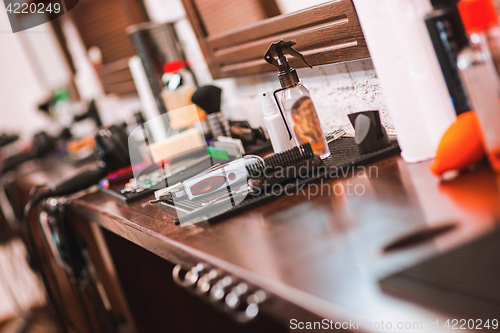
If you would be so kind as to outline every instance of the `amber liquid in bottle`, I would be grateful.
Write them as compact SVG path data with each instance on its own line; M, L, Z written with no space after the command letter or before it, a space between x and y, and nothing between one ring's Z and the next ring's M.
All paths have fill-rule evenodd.
M297 86L287 89L282 92L281 101L289 126L294 142L293 146L299 146L305 143L309 143L314 153L322 159L326 158L330 156L330 151L324 134L321 127L320 121L308 90L299 82Z

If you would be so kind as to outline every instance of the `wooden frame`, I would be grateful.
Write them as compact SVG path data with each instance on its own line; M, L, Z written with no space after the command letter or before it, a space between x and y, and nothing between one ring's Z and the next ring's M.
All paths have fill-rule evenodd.
M295 39L297 43L295 48L304 55L310 65L319 65L368 58L369 54L354 6L351 0L336 0L300 11L267 19L247 27L215 35L208 35L198 12L194 0L182 0L188 17L191 23L214 79L225 78L276 71L273 66L266 63L263 58L264 54L272 42ZM290 62L293 67L305 67L292 59Z

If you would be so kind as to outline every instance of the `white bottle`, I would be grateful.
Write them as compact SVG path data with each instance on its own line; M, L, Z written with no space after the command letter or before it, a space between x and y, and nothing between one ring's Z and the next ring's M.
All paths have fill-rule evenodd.
M288 133L286 129L281 115L278 110L274 100L272 92L266 91L260 95L261 101L264 117L264 123L268 133L275 153L279 153L287 150L292 148L292 141L288 139Z
M353 0L373 63L387 102L389 111L394 124L403 159L407 162L417 162L433 158L443 134L457 117L427 29L423 17L433 10L429 0Z

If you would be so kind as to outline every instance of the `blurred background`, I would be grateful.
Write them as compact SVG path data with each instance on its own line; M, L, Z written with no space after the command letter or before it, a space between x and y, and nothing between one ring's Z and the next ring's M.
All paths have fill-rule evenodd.
M223 89L222 111L228 119L245 119L254 127L263 126L263 119L258 93L279 88L275 73L225 79L213 79L183 6L181 0L80 0L77 6L67 14L44 24L13 34L5 7L0 5L0 133L17 133L23 142L31 139L35 133L43 130L55 135L77 115L87 112L92 101L98 111L98 121L91 116L71 128L74 136L84 137L101 125L126 123L133 126L138 122L136 115L140 111L146 120L165 112L165 105L159 99L164 62L180 56L188 60L198 86L214 83ZM361 110L380 110L383 124L391 134L395 131L388 113L385 99L370 58L351 62L321 66L311 69L298 69L299 75L314 96L323 96L315 101L324 130L328 132L341 128L348 133L353 133L347 114ZM26 259L26 249L18 239L3 240L0 233L0 323L16 317L23 309L42 307L46 301L39 281L31 272ZM215 35L245 26L276 15L290 13L326 1L276 0L274 14L260 10L256 4L265 4L266 0L251 0L242 2L231 0L196 0L208 29ZM223 22L212 17L226 17ZM495 1L500 11L500 0Z

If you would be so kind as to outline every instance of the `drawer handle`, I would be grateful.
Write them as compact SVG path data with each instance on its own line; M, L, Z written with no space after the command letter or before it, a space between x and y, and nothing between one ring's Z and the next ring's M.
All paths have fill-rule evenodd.
M212 287L210 291L210 295L209 298L210 302L214 303L218 303L226 298L227 290L230 286L234 284L234 278L228 275L224 277L215 283Z
M238 308L241 302L240 300L242 296L243 295L247 293L249 289L248 284L244 282L240 282L239 284L232 288L231 292L226 296L225 301L227 307L229 312Z
M267 294L262 290L258 290L247 297L246 301L247 305L243 311L235 311L231 313L233 318L235 321L243 324L251 321L256 318L260 311L259 305L266 300ZM228 301L226 297L226 305ZM240 302L238 300L238 305Z
M223 275L223 271L215 268L210 269L206 265L199 263L186 272L181 278L182 265L176 265L172 272L174 282L178 285L194 292L203 299L207 300L214 306L220 310L224 311L233 318L236 322L244 324L249 322L256 318L260 311L260 304L264 302L267 298L266 292L262 290L257 290L252 292L250 286L245 282L238 282L230 275Z
M199 273L205 269L205 267L203 264L199 263L188 271L183 278L180 277L180 273L182 269L182 265L176 265L173 270L172 273L173 278L174 282L180 286L187 288L195 285L198 281L199 277Z
M196 288L195 293L199 295L199 296L208 294L209 293L216 279L220 276L221 272L219 270L215 269L211 269L208 273L204 274L198 281L196 285Z

